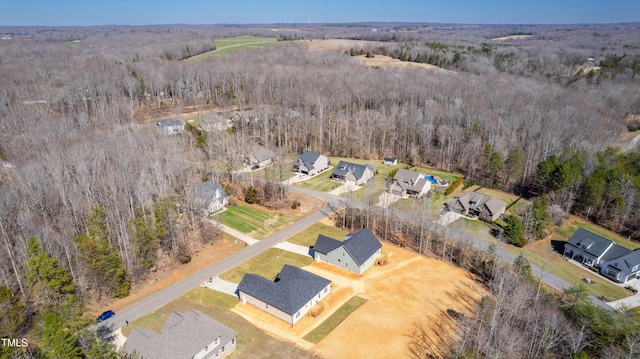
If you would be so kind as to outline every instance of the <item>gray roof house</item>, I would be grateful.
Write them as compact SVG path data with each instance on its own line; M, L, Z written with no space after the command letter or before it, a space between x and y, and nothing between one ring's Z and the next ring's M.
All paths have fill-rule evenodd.
M599 265L601 274L610 278L618 282L625 283L630 280L636 278L640 275L640 249L636 249L616 258L606 261L604 261Z
M265 167L271 163L274 156L274 153L270 150L264 147L257 145L255 145L250 148L249 152L245 156L247 161L249 165L254 166Z
M157 125L162 129L164 134L167 135L175 134L183 132L185 128L185 122L181 119L167 119L163 120L158 120Z
M201 131L206 132L217 132L222 131L228 128L233 126L233 121L229 119L225 119L221 116L215 113L211 113L205 118L200 121L198 126Z
M474 191L470 191L459 197L454 197L454 202L446 204L447 208L452 211L467 215L477 216L482 219L488 220L493 222L502 216L505 212L506 208L506 204L502 201L487 195L482 194Z
M606 266L611 266L616 268L615 261L612 260L628 255L631 251L616 244L612 241L582 228L578 228L564 246L564 256L568 257L589 266L601 267L606 271ZM619 268L619 272L622 272L623 268ZM622 264L617 265L622 267Z
M321 154L314 152L308 151L304 151L293 163L292 170L299 173L303 173L312 176L318 173L323 170L329 166L329 159L325 156Z
M218 185L209 180L200 184L193 188L191 195L196 206L201 207L204 215L206 216L220 210L228 204L228 197L225 191Z
M354 185L359 185L367 182L373 177L374 173L374 169L369 165L364 165L356 164L344 161L340 161L332 173L331 176L332 179L348 183Z
M254 274L245 274L238 286L238 293L242 304L248 303L273 315L293 325L299 321L314 306L330 293L331 281L324 278L291 265L284 265L280 272L276 277L275 281L271 281L261 276Z
M180 359L199 358L197 359L224 358L235 350L237 333L208 316L196 310L189 309L183 314L172 312L168 317L161 333L151 330L134 327L127 339L124 346L125 350L130 353L137 352L141 359Z
M425 179L425 175L417 172L399 168L393 179L387 182L386 191L404 197L411 197L420 198L429 192L431 188L431 183Z
M373 265L374 261L381 253L382 245L372 232L367 227L357 232L347 235L344 242L339 241L323 235L319 235L313 248L314 258L318 261L322 261L347 270L360 275Z

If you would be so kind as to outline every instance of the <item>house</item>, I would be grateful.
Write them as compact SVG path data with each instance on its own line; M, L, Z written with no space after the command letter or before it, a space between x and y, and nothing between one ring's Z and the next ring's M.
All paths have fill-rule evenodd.
M257 145L253 145L248 152L245 157L248 164L253 168L260 168L264 167L268 165L272 162L274 155L272 151L264 147Z
M329 159L325 156L318 153L309 151L304 151L293 163L292 171L293 171L311 176L315 175L329 166Z
M382 245L369 229L365 228L355 233L347 235L344 242L339 241L323 235L319 235L313 248L315 261L322 261L358 274L363 274L368 268L372 266L375 260L381 253Z
M621 283L625 283L630 280L636 278L640 275L640 249L636 249L616 258L603 262L599 265L601 274Z
M218 185L209 180L198 185L194 188L191 194L193 200L197 207L201 207L205 216L206 216L218 211L228 204L228 197L225 191Z
M383 159L383 163L387 165L392 165L394 166L398 164L398 160L395 158L386 157Z
M198 127L202 132L210 133L211 132L219 132L224 130L233 126L233 121L229 119L225 119L217 114L213 113L208 115L208 117L201 120Z
M224 358L235 350L237 333L210 317L196 310L189 309L183 314L172 312L168 317L160 334L151 330L134 327L128 337L124 346L126 351L130 353L137 352L141 359L166 359L195 358L199 359Z
M157 122L157 126L158 126L162 129L164 134L169 135L183 132L185 128L185 122L181 119L164 119L166 120L161 120Z
M291 265L284 265L274 282L255 274L245 274L238 287L239 298L243 304L248 303L273 315L293 325L297 322L319 302L330 293L331 281Z
M467 215L475 216L492 222L504 215L506 208L506 204L502 201L487 195L482 194L474 191L470 191L459 197L454 197L454 202L446 204L447 208L452 211Z
M359 185L367 182L373 177L374 173L374 169L369 165L361 165L348 162L344 161L340 161L332 173L331 176L332 179L340 181L345 182L351 185Z
M607 269L605 268L611 266L613 271L618 267L623 265L620 261L617 266L613 260L628 255L631 251L616 244L612 241L601 236L584 229L579 228L568 240L564 247L564 255L585 265L599 267L603 268L606 274ZM616 271L620 274L624 268L620 268ZM600 263L606 263L601 266ZM629 256L627 259L631 259Z
M411 197L420 198L426 194L431 190L431 182L426 179L424 174L423 174L405 169L398 169L392 180L388 181L386 188L387 192L404 197Z

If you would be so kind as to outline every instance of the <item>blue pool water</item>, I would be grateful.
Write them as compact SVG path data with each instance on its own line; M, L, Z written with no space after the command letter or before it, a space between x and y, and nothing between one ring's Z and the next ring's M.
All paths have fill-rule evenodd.
M424 179L432 183L433 184L437 184L437 180L434 176L430 175L426 175L425 174Z

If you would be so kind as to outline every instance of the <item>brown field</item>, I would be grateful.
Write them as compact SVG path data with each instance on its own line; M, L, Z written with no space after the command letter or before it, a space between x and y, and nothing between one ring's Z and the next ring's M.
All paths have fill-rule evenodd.
M323 302L326 310L317 318L305 317L292 328L286 323L249 305L235 305L234 311L274 336L291 341L306 349L313 349L319 355L326 358L383 358L406 357L408 353L409 335L414 330L414 323L420 322L433 332L442 329L441 314L449 308L469 314L470 300L477 300L485 293L484 289L473 280L468 272L438 260L424 257L403 249L384 244L382 253L389 253L389 260L385 266L374 266L362 277L323 263L314 263L304 269L332 280L332 292ZM354 311L316 346L301 338L325 320L343 304L356 294L369 300L363 305Z
M386 44L382 42L373 41L355 40L333 39L329 39L327 40L318 40L310 41L306 42L308 47L309 51L320 51L335 50L346 51L352 48L358 49L367 47L382 46Z
M436 71L443 74L456 74L456 72L444 69L430 64L402 61L393 58L388 56L380 55L376 55L372 58L367 58L363 55L355 57L364 64L371 67L390 68L420 68L429 70Z
M501 37L497 38L493 38L492 40L497 41L516 40L519 40L528 39L532 37L532 35L511 35L509 36Z

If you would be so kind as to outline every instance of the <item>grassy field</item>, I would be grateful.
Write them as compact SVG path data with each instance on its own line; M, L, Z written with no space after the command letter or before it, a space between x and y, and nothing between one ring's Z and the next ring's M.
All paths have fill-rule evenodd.
M300 245L307 246L313 246L319 234L322 234L329 237L339 240L343 240L348 232L338 229L338 228L321 223L315 223L315 224L298 233L292 237L286 240L289 242Z
M270 212L245 205L240 205L228 209L220 214L220 219L222 223L241 232L252 235L252 237L259 239L264 237L273 230L286 224L290 221L282 214Z
M483 187L475 186L467 190L474 190L480 193L491 196L500 200L506 203L507 213L519 215L531 202L512 194L501 191Z
M160 332L169 314L173 311L183 313L188 309L195 309L211 317L237 332L237 348L230 357L239 358L256 359L281 357L310 359L314 357L313 353L305 351L286 341L277 339L258 328L239 315L228 309L233 302L239 302L235 298L206 288L198 287L157 310L130 323L131 325L122 328L123 335L128 336L133 326L154 330Z
M567 239L579 228L582 228L606 238L625 248L632 250L636 249L640 247L636 242L632 242L620 235L607 229L579 218L572 216L563 226L555 229L556 234L560 237Z
M295 186L299 187L318 191L323 192L329 192L337 188L343 184L341 182L335 181L329 178L332 170L329 170L318 175L305 181L296 183Z
M250 36L238 36L240 37L226 38L219 38L215 40L216 50L195 56L189 60L198 61L213 55L217 55L235 51L257 48L278 44L277 38L270 37Z
M335 328L341 323L354 311L362 305L367 302L367 300L358 296L354 296L337 310L333 314L317 327L303 337L304 339L312 343L316 344L318 343Z
M258 274L268 279L273 280L280 271L285 263L287 264L299 267L307 266L313 262L313 258L274 248L272 248L228 271L220 275L221 279L235 283L239 283L246 273Z

